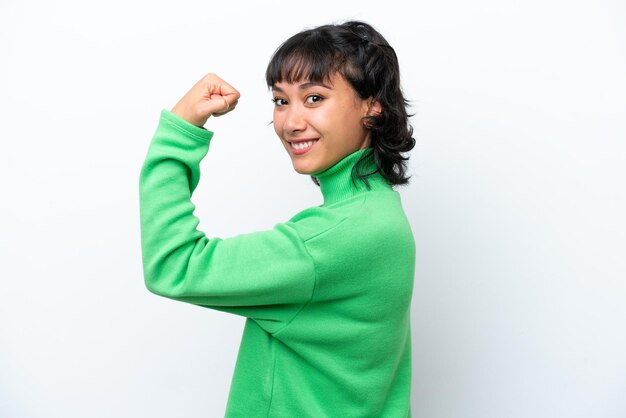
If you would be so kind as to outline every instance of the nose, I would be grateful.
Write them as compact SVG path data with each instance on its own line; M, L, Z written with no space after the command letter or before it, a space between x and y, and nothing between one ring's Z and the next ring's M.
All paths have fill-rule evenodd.
M292 133L306 130L306 121L304 115L303 109L296 105L290 105L286 110L285 115L284 113L283 129L285 132L290 134Z

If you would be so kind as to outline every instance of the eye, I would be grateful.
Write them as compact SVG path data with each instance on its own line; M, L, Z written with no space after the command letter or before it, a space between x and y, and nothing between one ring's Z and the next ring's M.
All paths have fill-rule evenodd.
M277 108L278 107L283 106L285 101L284 99L275 97L276 98L271 99L271 100Z
M307 97L307 102L311 104L318 103L324 99L321 96L317 95L311 95Z

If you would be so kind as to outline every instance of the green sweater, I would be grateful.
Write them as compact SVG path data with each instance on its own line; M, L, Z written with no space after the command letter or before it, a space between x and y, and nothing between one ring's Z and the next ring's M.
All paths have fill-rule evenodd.
M207 153L213 133L189 123L164 109L140 174L141 237L145 284L150 291L161 296L247 317L231 385L226 417L410 417L411 358L410 305L414 278L415 246L412 233L402 208L399 194L377 173L370 177L370 190L360 180L356 188L350 181L351 169L361 155L370 149L356 151L318 175L324 204L307 209L268 230L226 238L208 237L197 228L199 222L193 213L195 207L190 199L200 179L200 162Z

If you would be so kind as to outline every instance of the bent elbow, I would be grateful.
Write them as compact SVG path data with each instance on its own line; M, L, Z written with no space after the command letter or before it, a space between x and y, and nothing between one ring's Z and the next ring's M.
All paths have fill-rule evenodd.
M161 296L166 296L163 294L163 290L162 286L159 286L159 281L155 279L153 275L149 275L145 274L144 277L144 283L147 290L154 294Z
M184 278L182 274L173 274L170 272L159 271L159 269L146 269L144 273L144 282L145 286L150 292L159 296L170 298L175 298L182 295L182 282Z

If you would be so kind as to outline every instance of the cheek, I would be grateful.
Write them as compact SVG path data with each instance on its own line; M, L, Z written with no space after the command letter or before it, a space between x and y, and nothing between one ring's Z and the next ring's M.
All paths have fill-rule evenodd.
M307 117L307 121L310 126L321 135L329 136L329 134L335 136L341 128L341 120L342 116L338 112L331 109L316 109L316 111L310 113Z
M329 123L329 127L333 132L337 133L338 137L342 138L342 142L346 142L346 140L355 134L355 130L358 126L355 120L353 112L336 112L333 116L329 115L330 119L328 120L333 122L331 127Z
M350 112L344 112L341 119L336 122L335 129L341 139L342 137L341 146L341 150L353 152L354 148L360 146L361 143L365 134L365 129L364 129L359 112L354 111Z

